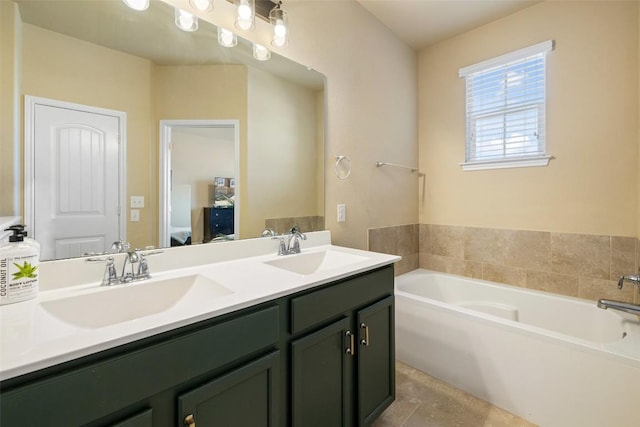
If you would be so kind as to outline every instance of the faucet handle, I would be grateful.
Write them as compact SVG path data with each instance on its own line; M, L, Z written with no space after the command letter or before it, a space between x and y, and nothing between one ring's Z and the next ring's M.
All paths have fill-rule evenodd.
M157 250L152 246L148 246L143 250L139 250L139 254L138 271L135 279L147 279L151 277L148 262L146 257L151 255L155 255L164 253L164 250Z
M111 256L106 257L94 257L86 258L85 262L91 262L93 263L98 262L102 262L106 263L105 269L101 286L109 286L121 283L121 281L118 277L115 266L114 258Z
M278 255L286 255L287 253L287 246L284 239L284 236L274 236L270 238L273 240L279 240L279 244Z
M122 241L123 240L119 240L112 243L111 248L113 250L117 253L121 253L128 252L130 248L130 243Z
M262 237L272 237L277 236L276 232L272 229L270 228L266 228L262 231L261 236Z

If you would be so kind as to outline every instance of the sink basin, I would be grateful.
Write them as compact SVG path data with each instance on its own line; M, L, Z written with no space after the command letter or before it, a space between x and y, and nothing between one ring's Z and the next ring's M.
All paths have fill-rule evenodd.
M322 271L343 267L363 261L368 259L362 256L350 254L337 251L327 250L322 251L284 256L275 260L265 262L266 264L295 273L303 275L307 275Z
M99 328L156 314L172 309L188 308L194 302L218 298L233 293L229 289L201 275L186 276L158 281L141 282L114 286L107 288L102 288L95 292L48 301L41 302L41 307L50 314L63 321L84 328Z

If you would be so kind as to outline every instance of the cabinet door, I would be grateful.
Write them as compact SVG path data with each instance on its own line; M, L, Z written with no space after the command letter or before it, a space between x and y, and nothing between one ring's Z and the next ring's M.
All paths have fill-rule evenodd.
M394 401L395 397L394 335L394 314L393 295L358 312L357 317L359 345L358 362L358 425L368 425Z
M327 427L350 426L352 414L351 410L353 353L357 347L355 341L351 347L354 336L350 330L350 318L344 318L316 332L292 342L292 415L294 427Z
M179 419L177 425L193 427L197 426L254 427L277 427L279 423L279 350L267 356L243 366L221 377L215 379L178 397L178 411Z
M112 427L152 427L152 409L147 409L147 410L123 420L115 424L112 424Z

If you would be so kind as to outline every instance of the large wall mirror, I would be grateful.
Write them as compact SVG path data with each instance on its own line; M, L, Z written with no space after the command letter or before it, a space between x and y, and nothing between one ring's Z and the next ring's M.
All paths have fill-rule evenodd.
M32 228L32 234L43 246L43 259L56 259L109 250L113 240L123 239L135 247L198 244L231 239L259 237L266 227L282 234L295 223L304 231L324 229L324 75L273 53L269 61L254 60L250 43L242 38L233 49L217 45L217 27L200 19L198 31L185 33L174 25L174 8L160 0L152 0L148 10L137 13L118 0L16 0L14 55L1 61L13 62L24 130L21 143L24 151L24 219ZM82 223L88 217L112 215L112 220Z

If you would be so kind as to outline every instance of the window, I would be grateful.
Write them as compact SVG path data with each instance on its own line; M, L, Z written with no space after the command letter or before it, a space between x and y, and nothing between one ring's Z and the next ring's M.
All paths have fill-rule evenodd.
M553 49L553 41L548 41L497 57L459 70L459 76L466 81L466 138L465 161L462 165L464 170L535 166L546 166L550 159L545 150L545 87L546 53Z

